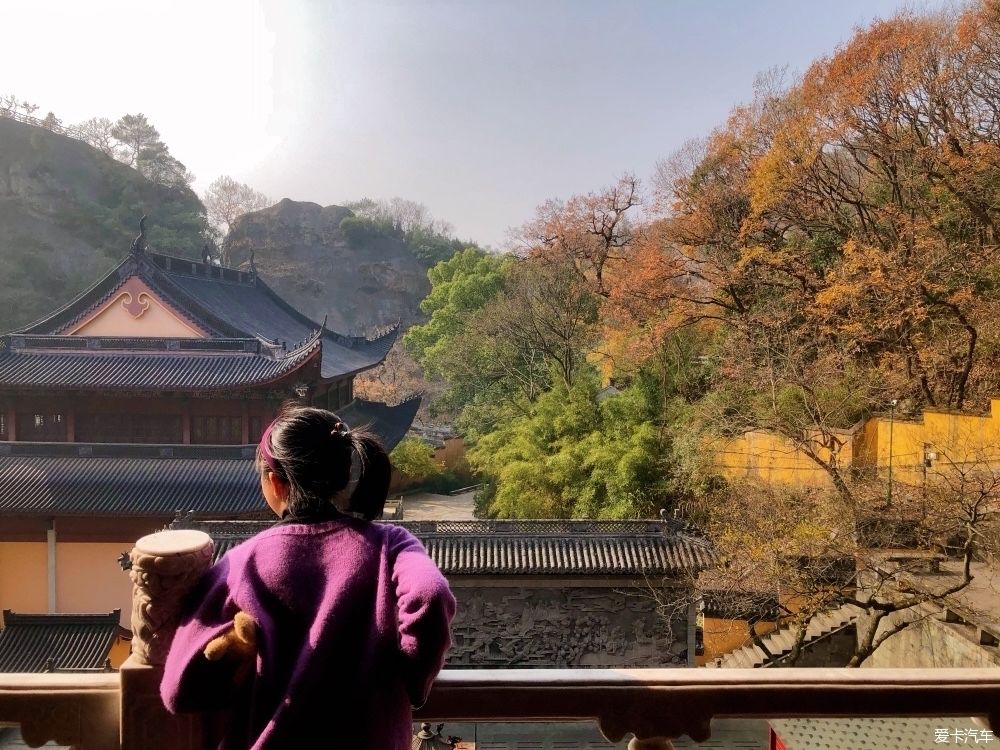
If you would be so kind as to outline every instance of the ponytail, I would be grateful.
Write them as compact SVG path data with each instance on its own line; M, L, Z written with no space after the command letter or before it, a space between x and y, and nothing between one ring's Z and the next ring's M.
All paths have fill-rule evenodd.
M383 512L391 480L391 464L388 454L375 436L365 430L353 430L349 434L353 455L357 457L358 465L357 482L347 501L346 511L360 515L369 520L377 519Z

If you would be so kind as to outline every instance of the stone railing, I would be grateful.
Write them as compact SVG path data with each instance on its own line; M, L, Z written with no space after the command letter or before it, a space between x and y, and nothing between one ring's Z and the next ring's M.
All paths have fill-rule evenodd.
M572 669L506 670L446 670L438 679L427 703L416 718L439 721L595 721L607 738L616 742L633 733L632 750L670 748L669 738L687 734L696 740L708 739L712 718L737 717L951 716L984 718L1000 731L1000 670L775 669L771 670L641 669ZM142 538L132 552L134 652L118 674L72 674L0 675L0 722L18 722L30 746L50 740L88 750L199 750L214 746L216 721L207 716L173 717L162 708L158 691L163 659L174 633L178 603L211 562L211 540L199 531L169 531Z

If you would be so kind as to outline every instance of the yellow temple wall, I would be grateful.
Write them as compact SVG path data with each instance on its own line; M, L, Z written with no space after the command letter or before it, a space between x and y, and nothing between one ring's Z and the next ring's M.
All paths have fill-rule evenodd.
M135 540L116 542L60 542L56 544L56 613L96 613L121 609L121 624L126 628L130 627L131 583L127 573L121 570L116 558L123 552L130 550ZM45 542L0 542L0 609L10 609L20 613L44 613L48 611L48 548Z
M730 479L750 479L772 484L807 487L832 487L828 473L820 466L798 445L784 436L763 431L753 431L736 438L717 442L711 449L712 465L719 474ZM853 459L854 437L850 431L838 431L838 437L843 443L838 452L840 464L847 467ZM818 456L825 461L830 458L830 450L820 445L818 435L810 436L806 436L816 446L815 450Z
M61 542L56 545L56 599L57 611L69 613L107 612L121 608L121 625L130 628L131 606L131 581L127 573L123 571L117 561L119 555L132 549L135 540L118 542Z
M19 613L43 613L47 611L47 545L43 542L0 542L0 610L9 609Z
M857 429L836 432L843 444L839 451L840 464L845 468L872 469L883 475L887 471L891 460L894 481L916 485L934 476L961 470L1000 470L1000 399L992 399L990 415L978 415L926 410L918 421L886 416L872 417ZM717 472L728 479L750 479L796 487L832 487L828 475L793 442L781 435L755 430L733 439L716 442L711 448L711 463ZM829 450L819 446L816 452L824 459L829 459ZM925 456L930 458L929 465L925 465Z
M926 410L920 420L901 420L884 416L871 419L866 427L865 466L876 466L881 471L887 471L891 451L894 480L915 485L923 482L925 478L957 471L1000 470L1000 399L992 399L989 415L973 415L942 411ZM930 459L927 466L924 462L925 456Z

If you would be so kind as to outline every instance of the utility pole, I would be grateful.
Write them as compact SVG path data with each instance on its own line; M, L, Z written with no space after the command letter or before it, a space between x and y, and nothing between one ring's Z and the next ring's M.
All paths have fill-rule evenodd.
M892 480L893 448L893 437L894 415L894 410L898 402L897 398L890 401L890 418L889 441L888 470L887 505L891 507L892 499L892 491L893 487Z

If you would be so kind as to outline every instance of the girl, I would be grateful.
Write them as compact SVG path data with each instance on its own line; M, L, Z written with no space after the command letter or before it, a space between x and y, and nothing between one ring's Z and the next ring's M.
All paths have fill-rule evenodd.
M445 658L456 603L445 580L416 538L399 526L370 523L381 513L388 491L391 467L385 451L371 435L349 429L335 414L314 407L288 406L264 432L256 456L264 499L281 521L227 553L208 573L196 593L193 608L178 628L165 666L160 695L170 712L232 709L222 747L231 750L310 747L339 735L338 746L388 750L411 748L411 705L422 705ZM240 655L247 653L257 662L244 681Z

